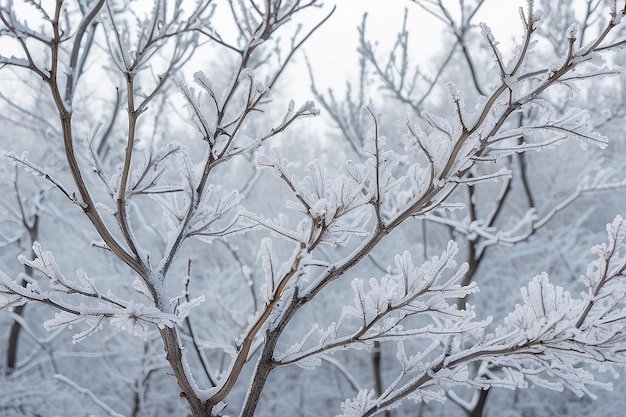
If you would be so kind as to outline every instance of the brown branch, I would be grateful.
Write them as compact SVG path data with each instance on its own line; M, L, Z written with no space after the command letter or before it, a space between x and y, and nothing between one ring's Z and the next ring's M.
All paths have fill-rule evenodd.
M110 250L146 281L147 276L139 260L128 252L117 240L111 233L100 216L84 179L75 153L71 119L72 118L71 105L62 98L58 85L59 57L61 38L59 26L59 21L62 5L62 1L57 1L53 22L53 39L50 47L51 51L51 62L50 77L48 82L60 119L66 157L71 174L78 189L82 202L78 202L83 211ZM154 289L150 289L155 297Z

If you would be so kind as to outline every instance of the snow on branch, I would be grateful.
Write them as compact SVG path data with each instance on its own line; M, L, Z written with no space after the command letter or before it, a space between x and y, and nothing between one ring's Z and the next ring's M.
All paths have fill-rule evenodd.
M20 167L35 176L41 177L48 181L68 198L72 202L82 207L84 206L76 197L75 193L70 194L66 189L43 168L31 161L27 152L22 153L22 155L18 155L14 152L0 151L0 156L7 158L15 165Z
M487 157L494 157L498 158L531 150L539 151L556 145L567 139L574 138L579 140L582 148L592 144L604 150L608 143L608 138L600 133L593 131L591 120L588 111L576 108L569 109L563 116L556 117L555 112L551 105L541 101L529 103L533 107L545 111L544 120L537 123L518 128L507 130L503 130L491 138ZM511 142L511 139L531 137L538 133L548 138L538 142L530 143L526 142L518 143ZM503 145L508 141L509 145Z
M162 312L154 306L121 299L110 290L102 292L96 287L95 280L89 277L83 269L77 269L75 281L64 276L51 252L43 250L37 241L33 245L34 260L30 260L23 256L18 257L21 263L42 273L48 280L49 289L45 290L35 281L28 282L24 287L7 275L0 272L0 308L12 308L33 301L48 305L59 311L43 324L46 329L70 328L82 322L84 328L73 336L73 343L81 341L99 330L107 318L111 325L138 337L147 338L150 330L155 325L160 328L173 326L180 323L189 314L189 310L204 300L200 297L178 306L174 314ZM140 293L146 295L151 301L151 296L144 287L135 283L134 288Z
M367 232L365 226L369 218L369 213L366 207L372 197L372 190L365 191L364 187L373 185L362 175L364 170L373 171L364 164L356 168L354 164L347 163L345 169L348 175L340 175L333 179L328 179L319 161L316 160L306 165L308 175L299 181L288 172L287 161L276 149L272 154L262 154L257 157L257 163L259 167L272 170L274 174L286 184L297 201L287 201L286 206L305 215L296 228L298 240L310 246L316 242L334 245L345 245L351 236L364 236ZM294 236L293 232L284 231L280 234ZM268 221L257 219L260 225Z
M219 101L213 89L212 83L203 72L197 72L193 75L195 81L210 98L210 102L212 109L208 111L204 109L202 91L198 92L180 79L174 78L173 83L181 91L190 115L190 121L195 126L203 140L208 141L211 159L206 163L211 167L256 148L270 138L284 131L294 122L302 118L320 115L313 101L307 101L297 109L293 100L289 104L286 112L280 122L265 134L255 139L249 137L242 132L250 115L255 112L260 112L264 111L262 107L267 102L266 97L269 93L269 88L262 82L257 80L254 70L250 68L241 68L237 79L233 83L224 103ZM231 104L230 100L237 92L243 95L242 103L238 106ZM232 120L224 120L227 114ZM233 107L226 112L226 106Z
M319 329L316 324L299 342L293 345L276 360L283 365L294 363L307 368L320 363L318 355L323 352L327 353L348 348L371 350L374 341L388 340L399 341L406 339L422 338L443 339L451 335L465 335L475 339L480 339L489 320L480 322L473 322L474 314L471 310L458 310L455 305L448 304L445 300L462 298L479 290L474 282L464 287L460 283L468 267L465 263L457 269L454 258L458 252L458 246L451 241L441 256L436 256L419 267L414 266L410 252L395 256L396 273L386 275L380 279L370 278L367 289L363 279L353 279L352 284L354 295L354 303L344 307L340 317L326 329ZM403 324L410 317L422 317L422 326L405 328ZM318 334L318 341L310 348L310 341ZM453 270L452 276L444 279L444 274L449 270Z
M189 220L187 236L203 236L207 237L214 236L219 236L230 230L236 220L229 220L226 226L220 225L220 221L228 217L239 208L240 197L237 191L226 192L220 185L214 185L210 184L207 188L203 197L199 205Z
M607 226L608 242L594 246L592 252L598 257L589 264L587 272L582 278L588 289L576 298L562 288L549 282L547 274L543 273L534 278L527 287L522 289L522 304L518 304L515 309L504 321L476 350L497 348L500 352L492 358L485 359L494 366L506 369L510 376L518 380L517 386L525 386L527 382L548 388L560 390L566 388L581 396L585 394L595 397L588 386L610 388L610 384L600 384L582 364L600 364L615 373L615 365L626 365L626 357L622 347L626 342L622 329L626 323L626 308L623 290L626 266L626 247L623 242L626 235L626 222L619 216ZM459 359L451 357L449 361L454 362Z
M171 158L183 152L183 148L178 142L172 142L158 149L154 149L151 145L146 151L143 160L137 166L132 173L130 181L130 187L129 191L130 195L139 194L159 194L183 191L180 186L172 185L159 185L161 177L171 168Z
M96 122L90 131L85 133L84 142L86 149L86 155L94 171L106 189L110 196L114 196L116 192L114 182L112 182L110 176L107 175L104 169L102 161L98 153L97 148L94 144L94 141L102 126L102 122Z
M177 78L173 78L172 82L181 92L186 102L186 107L188 107L191 122L196 128L203 139L213 145L214 141L213 127L206 118L206 117L202 108L200 93L196 93L196 90ZM210 85L208 79L202 74L203 85ZM214 97L213 91L209 89L209 93Z
M320 112L316 107L314 101L307 101L303 104L296 110L295 107L295 103L292 99L289 104L288 109L284 116L282 122L278 126L271 129L272 134L278 133L283 131L296 120L301 118L318 116Z
M626 343L626 335L623 331L626 321L626 301L623 289L626 276L626 221L619 216L607 226L608 242L594 246L591 252L598 256L589 266L583 280L587 288L578 298L550 282L545 272L538 275L522 290L522 301L493 332L473 339L475 343L456 351L445 350L435 354L440 348L437 342L414 356L406 356L404 345L399 345L398 358L402 364L402 370L386 390L378 396L364 389L353 399L342 403L343 416L369 416L398 405L403 399L412 399L418 402L432 399L445 400L445 393L454 386L521 388L536 386L559 391L567 389L580 396L588 395L595 399L592 387L610 389L612 384L596 381L593 369L595 364L617 376L616 366L626 366L626 355L623 347ZM368 316L364 306L377 306L359 290L356 311L365 323ZM482 370L472 378L468 372L468 365L480 361Z

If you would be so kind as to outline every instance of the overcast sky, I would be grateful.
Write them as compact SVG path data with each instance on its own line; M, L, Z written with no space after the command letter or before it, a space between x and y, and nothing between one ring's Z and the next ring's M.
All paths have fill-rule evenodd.
M358 33L356 29L361 23L364 12L368 12L368 29L371 40L378 40L381 44L381 51L391 46L401 25L405 7L409 12L409 29L411 33L411 44L416 56L425 59L437 53L442 44L443 24L435 18L407 0L341 0L326 3L328 8L336 3L337 9L331 18L310 40L305 49L315 71L316 81L320 87L330 87L341 89L349 77L356 75ZM527 5L525 0L487 0L474 22L484 22L488 24L496 37L502 45L512 44L513 38L521 35L521 22L519 18L519 7Z

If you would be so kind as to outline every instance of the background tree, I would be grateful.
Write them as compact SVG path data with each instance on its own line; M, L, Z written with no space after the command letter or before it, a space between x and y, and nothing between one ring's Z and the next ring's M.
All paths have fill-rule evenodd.
M41 413L33 396L48 396L45 411L96 408L111 415L222 415L332 414L336 415L414 414L407 402L451 399L469 415L482 415L490 389L536 386L593 395L593 387L608 387L591 367L613 370L623 362L624 227L621 216L608 224L608 243L598 246L580 284L569 279L588 227L611 220L591 215L597 198L577 208L570 204L577 196L623 185L607 159L599 162L578 185L558 183L561 196L546 182L580 153L568 150L567 164L553 153L526 154L572 140L605 148L607 137L593 130L589 116L567 93L589 84L608 96L592 95L605 110L596 115L609 133L620 109L621 93L612 88L617 72L602 59L619 61L625 4L588 2L585 16L562 16L566 3L551 3L555 25L541 26L544 16L532 1L520 11L524 36L511 54L501 52L487 25L480 26L485 48L476 52L474 19L484 2L459 2L458 16L445 2L416 1L413 8L426 11L450 30L452 44L433 76L411 64L407 18L386 61L367 36L367 20L360 26L360 81L347 90L347 101L313 90L346 139L337 155L348 154L340 169L310 158L301 144L271 147L266 143L281 133L296 132L298 119L319 114L312 101L299 105L281 98L281 77L298 49L334 12L313 1L155 3L153 7L104 1L3 3L0 12L2 43L11 53L0 58L10 82L43 85L47 95L19 96L3 91L5 107L34 122L8 126L25 140L9 144L6 159L42 178L25 180L23 174L6 174L15 203L5 202L6 246L27 241L33 252L12 262L9 250L0 282L0 305L14 310L1 318L13 330L7 332L7 363L2 384L10 388L1 409L17 414ZM366 99L378 86L389 95L384 117ZM577 297L550 282L546 273L527 279L543 269L551 271L562 284L584 293ZM523 287L521 298L502 297L502 282ZM20 391L18 382L36 379L42 387L37 393ZM559 211L570 207L578 221L557 223ZM101 382L85 377L84 366L106 375ZM383 122L405 112L409 115L394 127ZM580 26L561 25L562 18L582 20ZM76 401L73 390L86 395L91 405ZM67 352L68 329L76 346ZM34 326L43 321L49 337ZM563 246L564 236L577 245ZM192 129L178 122L187 117Z

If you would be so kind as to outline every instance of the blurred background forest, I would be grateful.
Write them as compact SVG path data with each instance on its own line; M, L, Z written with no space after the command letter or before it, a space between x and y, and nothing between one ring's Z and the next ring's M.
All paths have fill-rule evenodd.
M409 249L416 265L442 252L451 238L460 244L459 263L468 262L467 282L476 281L481 291L457 302L473 304L478 319L504 317L520 299L520 289L536 274L546 270L552 281L576 294L584 289L579 281L591 258L590 247L606 239L605 225L618 214L626 214L625 76L615 75L551 89L550 103L558 110L574 107L589 109L594 128L609 138L608 149L582 148L575 139L506 157L496 163L512 171L512 178L457 188L447 201L466 205L462 210L435 212L408 220L318 298L315 305L305 305L290 325L299 331L279 342L286 348L317 322L325 329L354 297L346 283L354 277L380 276L393 270L393 256ZM250 63L257 77L271 76L272 60L291 61L269 94L270 106L247 122L245 136L260 137L281 119L290 99L315 101L321 115L298 122L270 142L289 162L289 169L295 176L307 174L307 163L316 159L331 177L346 160L364 160L363 146L374 125L365 107L371 102L382 115L380 130L388 148L402 152L406 120L415 120L424 110L454 120L455 108L450 105L449 80L464 94L465 108L474 108L499 79L498 67L478 25L506 18L512 34L497 31L506 60L510 59L523 31L515 13L526 2L489 0L397 1L384 2L393 15L382 18L373 10L350 23L327 21L337 34L323 27L292 56L287 56L294 41L287 37L278 39ZM0 312L0 416L77 416L88 415L161 416L186 415L187 410L164 356L161 338L155 326L143 340L106 324L78 343L69 343L78 329L62 328L46 331L40 324L52 315L48 305L29 304ZM171 288L207 298L181 326L181 339L197 341L188 355L192 368L215 367L197 378L205 385L229 364L232 341L238 339L263 301L260 290L264 278L260 241L271 233L257 229L221 237L213 233L187 242L173 263ZM135 298L132 273L99 247L92 226L53 184L14 165L7 158L0 163L0 270L25 281L43 281L40 273L15 261L21 253L31 260L34 241L53 252L60 267L69 275L81 267L99 283L99 291ZM348 350L322 356L322 363L314 372L291 366L279 368L269 377L256 416L330 416L339 414L341 402L366 386L380 391L397 372L396 347L378 342L371 352ZM206 41L189 40L186 45L163 44L140 75L136 88L146 92L158 85L137 129L136 150L156 159L162 147L174 140L188 148L192 157L205 153L173 77L190 81L196 71L210 72L213 85L228 84L238 57L226 49L211 49ZM594 390L600 400L537 388L525 390L455 388L446 402L406 403L387 416L619 416L626 406L626 382L607 375L615 391ZM6 67L0 74L0 147L36 162L62 184L71 184L54 101L36 75ZM89 140L106 169L114 173L125 157L127 105L120 76L110 59L105 31L95 30L90 57L73 104L75 129L81 164L87 165ZM265 144L220 167L212 174L224 190L237 190L243 207L279 225L294 227L299 213L284 209L292 191L255 163L258 152L269 153ZM557 61L568 40L564 34L572 21L579 23L579 47L595 37L609 15L603 0L541 0L534 6L545 10L545 21L536 35L539 44L529 59L537 63ZM129 207L137 235L151 252L161 253L167 245L168 219L157 205L144 204L143 198L159 202L159 196L142 196L138 189L138 203ZM112 2L111 10L132 27L132 12L151 13L135 1L127 11L123 2ZM36 2L3 3L2 17L11 12L37 14ZM331 11L331 4L289 24L310 28ZM352 246L321 247L322 255L331 261L349 255ZM531 123L539 116L531 110L515 115L520 126ZM362 8L341 1L336 5L338 17ZM272 250L277 253L291 253L291 245L275 238ZM621 51L608 57L610 65L623 65L626 55ZM242 402L246 385L232 391L229 401ZM335 40L340 50L352 49L356 53L338 58L333 51ZM230 195L215 188L215 194L226 201ZM469 176L488 173L479 165ZM95 174L86 179L88 184L99 184ZM102 186L95 200L107 198ZM409 155L397 162L408 167ZM166 81L159 85L163 72L169 73ZM231 23L222 18L226 34Z

